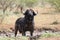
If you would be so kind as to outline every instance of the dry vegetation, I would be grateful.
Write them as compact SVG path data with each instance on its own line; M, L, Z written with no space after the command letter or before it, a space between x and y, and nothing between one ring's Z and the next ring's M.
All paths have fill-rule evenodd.
M55 30L55 29L60 30L59 26L60 28L60 14L59 13L55 14L54 15L55 12L52 13L52 11L51 13L47 11L51 11L51 10L54 11L54 9L48 9L50 8L46 9L48 8L35 7L33 8L35 11L35 13L37 9L38 13L35 17L35 29L36 27L39 28L46 27L47 28L51 28ZM5 18L2 25L0 25L0 26L4 26L2 27L8 29L12 27L13 28L15 24L16 19L23 16L22 15L22 14L17 15L19 16L13 15L9 15L11 16L5 17ZM59 22L57 24L53 24L53 22L56 22L54 21ZM44 11L43 12L43 10L44 10ZM46 13L47 13L47 14L46 15Z
M49 4L45 4L45 6L44 7L39 6L39 4L38 5L31 8L38 14L35 16L35 20L34 21L35 21L35 29L39 29L39 30L42 29L44 31L43 29L51 29L53 30L56 31L56 32L59 31L60 32L60 12L56 12L56 9L50 5ZM21 12L20 8L17 6L17 7L12 8L12 10L8 7L7 8L5 12L7 14L7 16L5 14L3 14L3 12L0 10L0 13L2 13L3 14L3 17L5 15L5 16L2 23L0 23L0 31L11 32L13 30L14 31L15 21L20 17L23 17L24 15ZM60 40L60 34L58 34L59 36L58 37L56 37L57 35L55 34L54 35L52 34L52 35L49 34L45 34L43 33L44 35L41 36L41 37L39 36L38 40ZM3 37L0 37L1 38L1 40L5 40L6 39L6 40L15 40L15 38L13 37L11 38L11 37L5 37L5 39L3 39ZM28 39L28 40L31 40L28 38L27 37L22 37L21 40L25 40L26 39L26 40ZM23 11L25 11L28 7L24 7ZM0 22L2 21L1 19L1 15L0 15ZM19 40L20 38L17 38L17 40ZM31 7L29 7L30 9ZM43 37L45 37L44 39ZM47 7L47 6L49 6ZM26 38L24 39L24 38ZM28 3L28 2L27 2ZM27 4L26 5L27 5ZM7 5L6 6L7 6ZM8 6L9 6L9 5ZM28 6L29 6L29 5ZM31 6L31 5L30 6ZM9 13L9 14L8 14ZM51 37L50 37L51 36ZM48 38L49 37L49 38ZM26 39L27 38L27 39Z
M52 38L48 38L38 39L41 40L60 40L60 37L50 37Z

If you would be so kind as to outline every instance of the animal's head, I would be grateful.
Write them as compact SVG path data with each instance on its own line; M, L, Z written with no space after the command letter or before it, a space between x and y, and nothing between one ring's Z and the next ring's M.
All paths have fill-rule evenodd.
M25 13L24 14L26 18L30 21L31 21L35 18L33 17L37 14L31 9L27 9Z

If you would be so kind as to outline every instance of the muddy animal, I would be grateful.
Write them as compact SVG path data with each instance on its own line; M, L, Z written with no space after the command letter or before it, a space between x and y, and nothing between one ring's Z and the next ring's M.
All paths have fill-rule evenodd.
M30 31L30 35L33 36L34 26L34 16L37 14L33 11L35 10L29 9L27 9L24 14L24 17L18 18L15 23L15 38L17 34L17 30L18 31L23 34L21 35L23 36L27 35L25 33L26 31Z

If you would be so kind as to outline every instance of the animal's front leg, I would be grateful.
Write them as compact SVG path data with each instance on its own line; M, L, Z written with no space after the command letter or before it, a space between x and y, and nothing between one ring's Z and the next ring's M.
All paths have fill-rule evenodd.
M33 31L30 31L30 35L33 36Z
M33 36L34 28L32 24L30 31L30 35Z
M25 36L26 35L24 30L22 33L22 36Z

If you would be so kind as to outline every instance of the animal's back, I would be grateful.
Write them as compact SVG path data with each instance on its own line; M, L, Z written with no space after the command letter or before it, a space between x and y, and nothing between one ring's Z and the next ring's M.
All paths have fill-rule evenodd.
M17 24L23 21L23 18L21 18L23 17L19 18L16 20L16 24Z
M19 28L23 28L25 24L24 18L20 17L22 18L18 18L16 21L15 26Z

